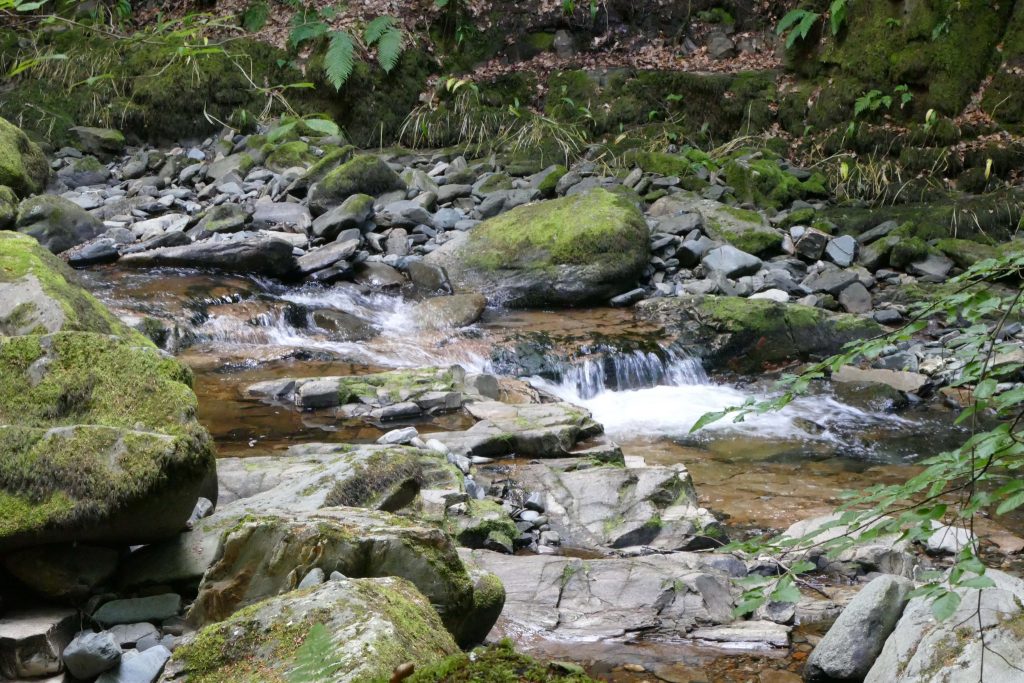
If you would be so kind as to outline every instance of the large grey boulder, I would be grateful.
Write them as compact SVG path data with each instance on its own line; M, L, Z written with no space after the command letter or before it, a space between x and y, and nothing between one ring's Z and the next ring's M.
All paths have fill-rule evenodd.
M125 136L120 132L114 129L107 128L75 126L68 130L78 139L78 146L83 152L109 157L120 154L124 151L126 144Z
M53 253L60 253L100 235L106 230L102 222L72 202L56 195L39 195L25 200L19 205L15 229L34 238Z
M171 656L171 652L164 646L159 644L142 652L130 651L123 655L118 666L104 673L97 678L95 683L154 683L160 676L167 662Z
M730 245L725 245L709 250L703 257L701 262L706 270L710 273L720 273L729 279L735 279L744 275L752 275L759 270L762 264L761 259L740 250Z
M483 292L491 301L513 307L581 305L592 301L603 301L634 287L649 258L648 230L642 215L625 197L602 189L596 189L585 194L521 206L492 218L464 233L459 234L426 257L425 262L445 268L455 286Z
M290 275L296 271L297 263L291 243L266 232L241 232L228 235L218 235L208 239L182 246L158 248L123 256L120 261L122 265L141 267L172 266L211 268L232 272L251 273L279 277Z
M937 620L932 612L930 600L922 597L914 598L907 604L903 614L865 678L863 683L946 683L983 681L987 683L1019 683L1024 669L1024 639L1021 634L1024 615L1021 605L1024 600L1024 580L990 568L985 575L994 581L995 587L980 589L958 589L959 606L949 618L942 621ZM979 634L979 627L984 633L984 639Z
M63 651L63 661L69 672L78 679L90 679L116 666L120 661L122 654L121 647L112 634L108 632L82 632Z
M361 228L373 214L373 197L365 194L355 194L346 198L342 203L316 218L312 223L312 233L317 236L328 240L333 239L344 230Z
M847 606L808 658L804 671L804 679L810 683L823 683L845 681L862 681L875 661L900 618L914 584L906 578L883 574L866 585Z

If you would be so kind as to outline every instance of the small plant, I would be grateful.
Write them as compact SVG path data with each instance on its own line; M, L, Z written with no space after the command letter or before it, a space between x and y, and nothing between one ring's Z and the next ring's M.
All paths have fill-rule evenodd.
M797 8L790 11L782 18L776 28L777 35L786 35L786 49L792 48L796 41L806 39L812 29L822 15L816 12L801 8ZM833 36L838 35L846 21L848 4L848 0L832 0L829 9L829 19L830 29Z
M887 19L885 23L888 28L892 29L901 28L902 26L902 21L897 18L891 17Z
M270 10L269 6L265 0L257 0L248 5L242 15L242 25L245 30L251 33L259 31L265 26L270 14Z
M335 646L330 633L323 624L316 624L311 628L302 644L296 652L295 661L295 666L288 674L288 683L319 683L326 680L330 680L343 664L334 652Z

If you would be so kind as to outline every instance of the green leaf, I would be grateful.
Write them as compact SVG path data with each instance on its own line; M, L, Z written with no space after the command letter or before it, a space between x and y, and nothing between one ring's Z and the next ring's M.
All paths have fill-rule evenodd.
M931 609L936 619L940 621L944 621L950 617L956 612L961 600L960 596L955 592L947 590L944 594L934 600L931 605Z
M847 0L833 0L830 6L830 23L832 35L836 37L846 19L847 7Z
M367 25L364 31L364 39L367 45L372 45L376 42L387 32L396 28L396 22L394 18L388 15L384 15L375 18Z
M377 61L385 72L388 73L396 67L404 49L404 36L403 32L397 29L390 29L382 34L377 42Z
M968 588L980 589L993 587L996 585L994 581L987 576L979 576L973 578L958 582L957 586Z
M723 411L709 412L702 415L689 430L689 433L694 433L708 425L718 421L728 415L730 411L728 409Z
M1019 491L1004 500L996 507L996 515L1002 515L1012 511L1024 504L1024 491Z
M318 38L325 35L329 29L328 25L322 21L314 20L310 20L303 14L296 14L292 20L292 28L288 38L288 42L292 49L296 49L304 42Z
M289 133L293 129L295 128L297 122L291 121L292 122L285 123L276 127L267 134L267 141L273 143L279 140Z
M266 0L258 0L249 5L245 10L242 16L242 24L244 29L249 32L256 32L263 28L268 20L270 11Z
M331 33L330 43L324 59L324 70L329 83L339 91L351 74L354 67L354 56L355 46L352 38L346 31L340 30Z
M330 136L337 135L340 131L339 126L332 121L326 119L316 118L304 119L304 123L308 128L324 135Z
M754 596L744 597L733 610L733 616L738 617L753 613L755 611L766 602L766 597L762 594Z
M775 602L796 603L801 599L801 595L797 587L791 583L781 586L771 593L771 600Z

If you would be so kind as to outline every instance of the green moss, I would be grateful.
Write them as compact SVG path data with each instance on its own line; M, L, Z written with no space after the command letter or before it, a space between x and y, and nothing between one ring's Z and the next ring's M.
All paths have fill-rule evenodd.
M935 248L953 260L957 266L966 269L985 259L996 258L999 254L999 248L969 240L948 238L940 240L935 244Z
M592 679L581 673L567 671L567 667L554 664L546 665L527 656L515 652L510 641L504 640L497 645L474 650L472 654L459 653L430 666L420 667L406 680L411 683L591 683Z
M303 175L302 180L305 186L307 186L322 179L331 171L351 159L355 151L354 147L350 145L340 147L332 147L326 150L322 157L314 162Z
M37 280L44 293L58 303L65 316L58 329L51 328L44 331L84 331L119 335L138 343L146 344L143 337L123 324L100 302L74 282L75 276L65 263L41 246L31 237L9 232L0 232L0 282L9 283L28 278ZM9 319L0 321L0 329L9 334L22 334L32 329L20 329ZM34 316L29 316L29 320L35 321Z
M469 266L490 270L509 267L532 268L545 268L555 265L592 265L602 260L618 260L637 251L637 243L646 245L647 229L641 213L627 200L603 189L587 193L518 207L485 222L470 232L467 248L467 262Z
M927 243L919 237L900 238L893 246L889 255L889 263L892 267L902 269L907 267L911 263L924 259L931 251Z
M324 505L329 507L338 506L373 508L394 511L408 504L427 481L427 475L418 450L396 448L376 452L355 467L352 475L337 483L327 496Z
M779 209L797 199L828 196L824 184L824 177L817 172L805 181L800 181L796 177L780 168L774 159L753 159L745 162L740 160L732 161L726 164L723 170L727 183L733 188L735 195L740 201L753 203L762 207Z
M16 218L18 201L13 189L5 185L0 184L0 231L13 230Z
M546 174L539 184L538 189L543 197L552 197L556 194L557 182L569 171L564 165L555 165L550 172Z
M494 173L489 176L478 186L477 191L481 194L488 194L496 191L513 189L512 178L504 173Z
M0 185L9 186L17 196L25 196L43 191L51 170L45 157L37 145L29 140L23 131L5 119L0 118Z
M71 332L44 336L0 337L0 425L0 453L0 485L10 506L15 498L62 512L47 522L94 520L151 492L170 471L184 482L204 475L213 458L209 435L194 420L196 400L191 390L191 373L176 361L160 354L147 340L142 347L107 335ZM4 518L0 538L37 527L40 512L28 516Z
M373 155L364 154L356 156L326 174L311 193L310 206L317 212L322 213L332 206L339 204L353 194L364 194L376 196L391 191L406 188L397 173L378 157Z
M517 538L520 534L514 522L502 506L494 502L485 500L474 500L468 502L468 514L456 516L447 517L445 521L445 529L458 540L461 545L472 548L481 548L491 534L497 534L504 537L510 547L513 539Z
M291 167L305 167L311 165L315 160L307 143L298 140L277 145L266 157L264 163L267 168L279 173Z

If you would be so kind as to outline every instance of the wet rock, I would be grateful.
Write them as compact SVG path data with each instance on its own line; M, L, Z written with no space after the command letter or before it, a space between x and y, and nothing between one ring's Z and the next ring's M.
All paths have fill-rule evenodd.
M162 645L157 645L143 652L128 652L123 655L117 667L104 673L96 679L96 683L153 683L157 680L171 656L171 651Z
M755 647L767 645L775 647L788 647L790 627L769 621L738 621L731 624L720 626L699 628L688 634L694 639L728 644L737 647Z
M410 281L417 289L428 294L452 294L452 288L446 273L443 268L420 261L412 261L405 268Z
M333 242L327 245L310 251L297 259L298 272L303 275L308 275L316 271L331 267L339 262L348 260L355 254L359 246L359 241L354 239L341 242Z
M22 201L18 208L15 228L18 232L31 236L53 253L61 253L77 245L101 235L106 229L100 221L73 203L61 197L53 195L39 195Z
M144 267L168 266L205 267L233 272L252 273L273 276L285 276L294 273L298 266L290 243L266 233L241 232L230 235L218 236L188 245L173 247L163 247L126 255L121 258L120 263L127 266Z
M252 218L253 228L260 230L282 230L303 233L311 227L312 219L308 209L300 204L289 202L275 202L264 199L256 202Z
M794 228L790 231L794 241L794 250L796 254L812 262L819 260L822 256L826 247L829 243L830 237L827 233L811 228L804 228Z
M445 329L465 327L477 321L486 308L487 300L481 294L470 293L430 298L421 302L417 305L413 314L417 326L423 329Z
M0 619L0 674L8 679L35 678L60 673L63 669L61 654L71 641L78 626L79 617L76 610L53 608L44 608L21 612L16 611L6 612Z
M368 286L372 288L385 290L402 287L406 284L406 280L398 270L384 263L368 261L360 264L356 267L354 279L356 283Z
M917 373L884 369L863 369L852 366L843 366L831 375L832 380L836 382L873 383L883 384L903 392L916 393L930 381L928 376Z
M602 189L577 196L541 202L508 211L449 241L426 257L426 262L443 267L458 286L480 291L491 300L513 307L545 305L576 305L590 301L604 301L635 285L648 259L648 233L642 215L626 200ZM556 225L557 239L551 237Z
M0 118L0 185L8 186L18 197L25 197L42 191L46 186L50 173L50 167L45 156L41 150L25 133L5 119Z
M877 334L880 328L872 322L848 315L831 315L823 310L797 304L781 304L770 300L714 296L682 296L646 300L638 303L634 310L639 318L668 326L704 350L701 354L710 367L729 366L739 371L753 371L768 363L800 357L808 354L827 355L838 352L847 341Z
M77 268L116 261L120 256L119 245L113 238L101 237L72 248L64 253L68 265Z
M317 662L319 674L339 683L369 680L389 680L395 667L411 660L421 667L460 651L427 600L412 584L400 578L381 578L344 578L324 583L314 588L275 596L246 613L209 626L196 634L187 637L176 651L164 678L243 680L250 674L253 660L259 661L265 680L284 678L296 674L295 643L322 637L329 650L329 659ZM204 654L212 643L229 643L222 656L211 657Z
M119 664L122 655L121 648L119 644L109 632L93 633L87 632L79 634L64 650L62 657L68 672L78 679L91 679Z
M331 309L316 310L311 314L314 325L329 332L336 341L360 341L372 338L377 335L377 330L369 323L354 315Z
M884 575L875 579L865 586L847 606L809 657L804 672L804 679L810 683L838 680L862 680L880 653L886 640L895 627L909 598L914 583L902 577Z
M368 221L373 214L373 197L362 193L349 196L338 206L331 209L314 220L312 224L312 231L314 235L327 239L333 239L343 231L351 229L359 229Z

